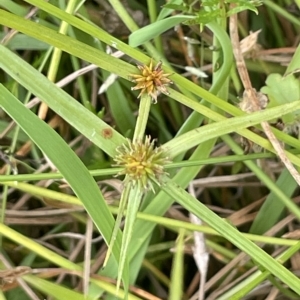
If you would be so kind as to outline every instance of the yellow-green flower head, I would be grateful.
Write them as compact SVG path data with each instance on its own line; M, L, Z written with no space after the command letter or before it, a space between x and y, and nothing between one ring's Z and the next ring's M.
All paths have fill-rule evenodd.
M120 172L116 175L126 175L125 184L129 182L136 184L143 190L147 190L151 189L154 193L154 189L153 182L154 182L160 185L161 183L162 176L167 174L164 170L164 165L170 162L165 152L161 147L155 147L154 144L155 140L150 141L150 136L146 136L145 142L139 142L133 143L129 140L124 144L117 148L118 153L114 159L116 166L123 167L125 168Z
M139 65L137 66L141 73L142 74L129 74L133 82L138 84L130 89L135 90L141 90L138 96L139 99L142 94L148 94L152 99L154 103L157 103L157 97L160 91L165 94L169 94L169 93L166 87L167 84L171 84L173 83L168 77L173 74L169 73L164 73L161 67L163 62L158 62L153 68L153 62L151 58L149 66L143 65Z

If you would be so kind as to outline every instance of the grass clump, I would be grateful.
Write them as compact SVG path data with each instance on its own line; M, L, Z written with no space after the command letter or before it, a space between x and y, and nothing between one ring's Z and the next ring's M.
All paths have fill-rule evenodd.
M296 195L298 189L299 149L299 48L296 43L299 32L299 3L292 6L287 2L259 1L129 1L123 4L119 1L50 1L28 0L21 2L10 1L0 2L1 43L0 47L1 161L2 200L0 229L1 241L1 298L6 299L75 299L218 299L265 298L275 294L277 298L296 299L300 294L296 260L300 245L297 239L297 220L300 216ZM261 107L254 100L261 92L268 96L268 102ZM242 111L238 103L245 103L255 109ZM241 136L247 147L247 154L241 146ZM288 28L286 36L281 28Z

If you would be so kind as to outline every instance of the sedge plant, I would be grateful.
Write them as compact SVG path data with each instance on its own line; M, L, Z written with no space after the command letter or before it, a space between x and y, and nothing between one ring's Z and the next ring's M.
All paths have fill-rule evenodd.
M43 200L48 198L85 210L108 247L103 269L99 271L100 278L85 273L82 264L73 262L9 227L4 222L5 206L3 202L0 232L5 246L8 239L34 253L34 258L27 257L27 262L34 261L36 255L64 269L87 282L83 294L59 284L31 275L21 274L26 284L41 293L61 299L96 299L108 292L108 299L143 299L128 289L135 282L156 224L175 201L204 222L214 234L221 236L250 257L258 268L257 273L228 292L230 299L244 295L267 278L278 288L278 280L283 283L279 288L300 296L300 280L282 264L293 256L299 249L299 242L287 243L288 250L274 259L253 242L258 236L247 236L184 190L201 170L204 164L213 163L209 156L221 138L235 154L231 160L242 161L271 191L265 205L270 207L276 198L280 212L287 208L296 218L300 218L300 209L290 198L296 186L287 172L283 172L276 185L251 159L274 156L276 152L268 140L251 128L260 128L258 124L284 116L292 122L296 119L299 106L299 86L292 76L283 85L293 87L292 101L280 102L277 90L272 88L275 78L270 76L265 89L273 104L262 111L246 114L238 106L227 103L229 81L233 68L233 51L225 26L227 17L245 10L256 12L259 1L236 1L237 7L231 10L226 1L204 1L201 10L187 1L172 1L162 9L157 17L150 0L151 24L139 29L124 6L119 1L109 0L109 4L133 33L129 37L128 44L92 23L82 2L71 1L68 6L36 0L25 0L41 12L41 22L35 22L23 17L28 11L23 6L12 1L0 2L0 24L26 37L32 42L37 40L47 53L43 58L43 67L51 55L48 78L14 52L9 39L0 45L0 64L3 81L0 86L0 104L2 109L17 125L26 140L37 146L35 151L52 162L57 171L44 174L9 174L0 176L2 186L20 190ZM197 26L202 30L207 27L213 35L217 53L213 56L213 64L217 66L213 73L212 85L206 88L187 79L173 69L163 54L161 35L167 30L181 24L188 26ZM116 119L117 129L105 119L105 111L96 112L88 101L86 84L79 80L81 103L53 82L62 60L61 52L68 53L72 58L73 66L78 67L79 59L101 68L102 76L107 78L107 73L115 74L120 78L107 91L112 116ZM95 146L98 159L104 164L96 170L90 171L60 135L43 120L49 109L56 114ZM109 207L93 176L109 176L122 179L120 199L116 220L112 214L113 208ZM183 286L181 275L184 236L187 231L180 229L178 247L180 251L175 254L170 296L172 300L180 299ZM285 132L274 128L275 136L286 145L285 155L295 167L300 167L299 150L299 141ZM63 178L75 195L36 186L32 180L53 179ZM238 134L265 149L266 153L247 156L230 134ZM179 126L175 135L168 131L160 106L161 99L167 99L174 123ZM262 234L278 221L279 213L265 225L258 217L253 224L252 233ZM161 126L161 142L147 133L152 117ZM104 52L103 43L137 61L137 65L130 60L124 60ZM299 46L286 71L290 77L299 66ZM81 224L87 224L87 215L72 212L72 216ZM59 32L47 20L42 18L45 13L54 23L63 22ZM39 117L29 108L40 102L44 102L38 112ZM127 91L138 91L138 102L133 102ZM183 106L191 111L186 121L181 112ZM138 112L134 126L128 125L134 116L133 107ZM157 216L152 223L145 221L142 216ZM104 277L117 279L116 284L100 279ZM289 185L285 193L281 188L288 180ZM15 131L14 140L21 139L19 131ZM125 214L124 230L119 229ZM129 120L122 128L122 117ZM37 97L27 104L32 94ZM170 220L166 226L175 228ZM154 38L155 46L149 41Z

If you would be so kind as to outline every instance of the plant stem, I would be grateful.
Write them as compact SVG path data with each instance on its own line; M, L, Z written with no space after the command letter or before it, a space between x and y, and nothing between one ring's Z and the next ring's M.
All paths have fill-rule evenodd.
M133 139L133 143L135 143L139 141L142 141L144 136L147 123L150 110L151 104L152 101L150 96L145 94L141 96L137 121L136 124Z

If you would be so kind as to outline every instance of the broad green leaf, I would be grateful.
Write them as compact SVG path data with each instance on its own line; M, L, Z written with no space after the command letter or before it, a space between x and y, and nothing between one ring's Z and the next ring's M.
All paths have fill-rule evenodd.
M272 74L268 76L266 82L266 86L262 87L261 90L264 93L268 95L270 102L269 107L275 107L282 104L289 103L300 100L300 84L299 80L292 75L287 75L286 77L282 77L280 74ZM300 109L295 109L294 111L282 117L283 121L287 124L290 124L296 121L299 117L300 113Z

